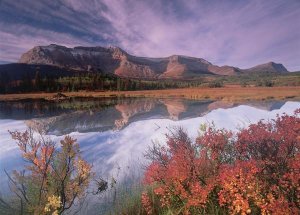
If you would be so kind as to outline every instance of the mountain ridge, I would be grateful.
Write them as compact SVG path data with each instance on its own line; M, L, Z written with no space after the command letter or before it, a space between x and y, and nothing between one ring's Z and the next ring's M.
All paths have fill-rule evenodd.
M116 75L120 77L150 79L175 79L194 78L203 75L224 75L229 76L251 72L264 72L287 73L288 71L283 65L272 62L270 62L252 67L248 69L241 69L237 67L229 66L221 66L215 65L202 58L180 55L172 55L168 57L155 58L134 56L128 53L122 49L114 46L106 47L97 46L95 47L88 47L78 46L73 48L69 48L61 45L52 44L48 46L36 46L22 55L18 63L49 65L72 69L80 71L87 71L94 70Z

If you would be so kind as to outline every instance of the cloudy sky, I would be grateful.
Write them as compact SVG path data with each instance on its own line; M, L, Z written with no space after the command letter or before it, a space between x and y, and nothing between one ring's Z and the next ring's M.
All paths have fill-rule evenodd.
M220 65L233 65L242 68L246 68L262 63L272 61L283 63L291 71L300 70L300 0L181 0L168 1L164 0L84 0L0 0L0 63L16 62L22 53L36 45L47 45L53 43L64 45L69 47L78 46L119 46L131 54L144 56L161 57L177 54L187 55L204 58L212 63Z

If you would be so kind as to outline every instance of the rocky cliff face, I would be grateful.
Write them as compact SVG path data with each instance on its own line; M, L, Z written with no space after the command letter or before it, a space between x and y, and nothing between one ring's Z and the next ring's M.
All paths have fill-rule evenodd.
M106 48L102 47L79 47L69 48L53 44L48 46L37 46L25 53L21 56L20 63L49 65L82 71L94 70L117 75L121 77L140 78L148 79L167 78L177 79L184 78L192 78L204 75L234 75L245 72L255 72L260 71L265 72L287 72L286 68L281 64L277 64L272 62L254 67L249 69L243 70L236 67L228 66L221 66L214 65L204 59L178 55L162 58L150 58L134 56L117 47L110 47Z
M122 55L120 50L119 52L113 48L93 47L81 47L69 48L52 44L48 46L39 46L35 47L22 55L20 59L19 63L34 64L51 65L61 67L65 67L77 70L88 70L92 68L98 69L102 69L109 72L113 71L117 68Z

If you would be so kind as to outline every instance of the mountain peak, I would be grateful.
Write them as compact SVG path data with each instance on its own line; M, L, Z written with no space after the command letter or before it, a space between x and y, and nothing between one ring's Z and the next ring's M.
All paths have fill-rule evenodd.
M287 73L288 71L282 64L273 62L274 61L270 61L270 62L263 64L258 65L249 69L244 70L247 72L247 71L256 72L260 71L263 72L268 72L283 73Z
M126 52L124 50L117 46L114 46L112 45L108 47L108 49L116 51L121 51Z
M68 47L56 44L51 44L47 46L44 47L49 47L62 48L66 48Z
M283 64L279 64L272 61L269 62L265 64L267 65L274 66L278 65L282 65Z
M119 47L115 46L109 46L108 49L112 52L114 57L117 58L127 57L128 53Z
M173 55L163 58L151 58L134 56L129 54L119 47L115 46L103 47L99 46L91 47L85 47L81 46L70 48L55 44L51 44L47 46L37 46L22 55L19 62L27 64L37 64L57 66L58 67L83 71L90 71L90 69L97 71L101 70L106 73L114 74L122 77L151 79L158 78L170 78L174 79L187 78L194 78L203 75L235 75L241 72L253 72L257 71L262 72L273 72L282 73L287 72L286 68L281 64L270 62L253 67L249 69L243 70L236 67L228 66L221 66L214 65L206 60L205 59L181 55Z
M58 49L65 50L69 49L68 47L61 45L53 44L51 44L47 46L36 46L33 48L47 50L51 50Z

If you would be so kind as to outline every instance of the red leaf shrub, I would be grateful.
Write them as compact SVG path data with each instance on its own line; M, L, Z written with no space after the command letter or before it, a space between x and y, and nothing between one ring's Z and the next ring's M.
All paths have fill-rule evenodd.
M179 211L185 214L212 213L248 214L300 214L300 206L300 127L299 108L293 116L283 115L271 121L261 121L246 128L233 135L230 131L216 129L212 127L206 128L204 134L198 137L194 144L181 127L174 132L167 136L167 147L160 147L156 145L146 154L152 161L145 173L144 183L154 187L154 196L159 199L159 205L154 206L167 210ZM143 193L143 202L149 214L154 210L146 200L150 199L147 193Z

